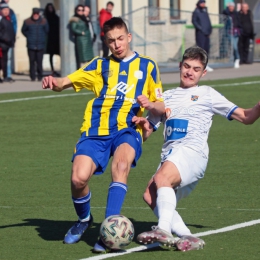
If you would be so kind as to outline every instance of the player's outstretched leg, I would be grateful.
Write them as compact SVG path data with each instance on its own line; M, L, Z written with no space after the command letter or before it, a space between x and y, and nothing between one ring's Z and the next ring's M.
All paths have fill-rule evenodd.
M183 236L176 242L176 246L178 250L183 251L197 250L201 249L205 246L205 242L201 239L193 236Z
M162 229L161 229L157 226L153 226L151 231L144 232L142 233L137 236L137 241L142 244L147 244L157 242L161 243L164 247L165 246L171 247L175 245L175 239L172 234Z
M93 222L93 217L90 213L90 216L88 220L86 221L81 221L79 220L69 229L64 238L64 241L62 241L66 244L73 244L78 242L81 238L83 234L88 228L92 226Z

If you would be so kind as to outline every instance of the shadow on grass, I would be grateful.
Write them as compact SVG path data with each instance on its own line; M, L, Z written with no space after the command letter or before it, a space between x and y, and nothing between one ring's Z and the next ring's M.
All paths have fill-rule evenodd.
M34 227L38 234L43 240L50 241L62 241L66 233L69 229L75 222L69 221L59 221L43 219L24 219L22 223L14 224L10 225L0 226L0 229L16 227ZM82 237L81 241L85 242L90 246L94 246L97 240L99 235L99 231L101 223L96 223L94 221L92 227L88 229ZM130 219L135 227L135 234L134 241L136 241L137 234L147 231L151 230L151 227L158 224L155 222L147 222L135 221L134 219ZM188 226L192 226L199 229L208 228L201 225L192 224L188 224Z

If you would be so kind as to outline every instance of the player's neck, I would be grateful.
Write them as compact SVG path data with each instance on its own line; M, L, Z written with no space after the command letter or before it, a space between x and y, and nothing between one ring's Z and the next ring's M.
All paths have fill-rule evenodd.
M180 88L186 89L191 88L197 87L199 85L197 84L198 85L187 86L181 83L180 84Z

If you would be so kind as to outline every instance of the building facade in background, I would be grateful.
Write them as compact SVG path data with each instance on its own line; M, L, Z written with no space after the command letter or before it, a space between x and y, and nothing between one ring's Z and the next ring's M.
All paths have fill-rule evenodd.
M145 22L149 25L153 25L153 30L159 30L164 23L169 23L169 30L176 31L175 33L179 35L183 33L183 24L186 22L187 26L191 23L189 13L193 12L196 6L197 0L145 0L141 1L133 0L114 0L113 16L120 16L125 18L130 30L133 29L134 40L139 41L134 46L140 53L147 52L146 54L157 60L161 55L154 52L161 52L160 48L155 49L154 51L145 43L146 39L138 26L142 27ZM17 37L14 52L14 58L15 64L14 69L16 73L28 73L29 67L26 45L26 40L21 31L22 21L31 15L33 7L37 7L43 10L48 3L53 3L56 9L58 15L62 15L59 10L66 10L63 5L62 9L60 5L62 1L58 0L28 0L26 2L19 0L11 0L9 4L16 14L18 24ZM68 0L70 1L74 1L75 5L79 3L89 5L91 9L91 17L93 18L97 35L99 36L97 20L99 11L106 6L107 0ZM217 15L222 12L225 5L226 0L206 0L209 14L213 14L213 23L218 24ZM250 9L254 12L254 8L260 8L260 0L249 0L247 1L250 5ZM60 67L61 59L59 56L54 56L54 62L55 70L59 71ZM45 72L49 70L49 58L47 54L45 54L43 64ZM95 44L95 55L101 55L100 40L99 38ZM176 51L183 47L183 37L181 37L176 44ZM144 14L140 12L145 12L146 21L134 20L133 17L138 17ZM67 11L71 17L74 13L74 9ZM169 55L170 59L175 56L174 52ZM170 38L169 36L167 31L163 37ZM153 41L149 38L153 38L153 34L149 36L148 41ZM163 55L167 55L167 51L163 54ZM174 36L170 37L174 40ZM258 7L255 6L259 3ZM139 16L137 15L139 11ZM238 2L242 1L234 1Z

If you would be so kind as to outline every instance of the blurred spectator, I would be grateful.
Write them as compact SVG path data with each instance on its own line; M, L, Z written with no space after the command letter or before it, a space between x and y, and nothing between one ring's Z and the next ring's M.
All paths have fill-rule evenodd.
M75 9L75 11L74 15L70 20L71 30L75 38L75 53L76 57L77 69L79 69L83 64L84 63L90 61L94 56L92 45L91 35L89 27L89 22L84 14L84 6L82 5L77 5Z
M16 81L12 78L13 58L13 48L9 48L8 52L7 69L7 81L12 82ZM15 14L13 10L9 7L10 13L11 22L12 22L15 34L16 36L17 30L17 19ZM9 0L4 0L1 2L9 3Z
M239 40L240 63L241 64L245 64L250 63L252 62L248 62L249 47L250 41L254 39L254 35L253 18L252 13L249 9L249 8L248 4L244 2L244 3L241 4L241 9L239 13L240 21L241 21L242 31Z
M103 57L107 57L109 53L109 49L107 45L106 46L105 38L103 30L103 26L106 21L111 19L112 17L112 11L114 7L114 3L110 1L108 3L107 1L106 9L101 9L99 17L100 31L100 36L102 43L102 45Z
M1 84L4 81L5 82L10 82L10 81L7 76L7 68L8 50L14 46L15 40L15 34L12 22L11 23L10 10L8 4L4 2L1 2L0 5L0 63L1 69L3 72L3 81L2 80L1 78L0 80Z
M197 2L197 6L196 8L192 14L192 22L195 28L195 33L196 45L202 48L209 54L210 44L210 35L212 32L212 27L210 19L208 14L206 5L204 0L200 0ZM213 71L213 69L208 66L206 67L207 71Z
M37 75L38 81L41 81L43 74L43 70L42 66L43 56L45 51L46 39L49 29L48 23L46 19L40 16L40 8L33 8L31 17L27 18L24 22L21 30L23 34L27 40L27 45L30 67L30 75L31 81L35 81L36 77L35 72L35 63L37 66Z
M90 33L91 35L92 42L93 44L96 40L96 33L95 33L93 25L90 18L90 7L88 6L84 6L84 14L88 22L89 26Z
M234 2L231 2L227 4L227 8L223 11L223 14L229 17L229 19L226 19L225 30L226 28L228 39L229 37L229 42L232 44L233 48L233 53L234 57L233 58L234 64L234 68L239 68L240 58L238 47L239 35L240 37L241 30L241 26L238 13L235 9L235 5Z
M48 3L45 8L44 13L44 17L48 20L49 30L47 38L47 45L45 53L49 54L49 58L52 74L54 76L60 76L54 69L53 61L53 57L56 53L56 55L60 55L60 34L59 30L60 22L59 16L56 13L55 7L54 7L52 3Z

